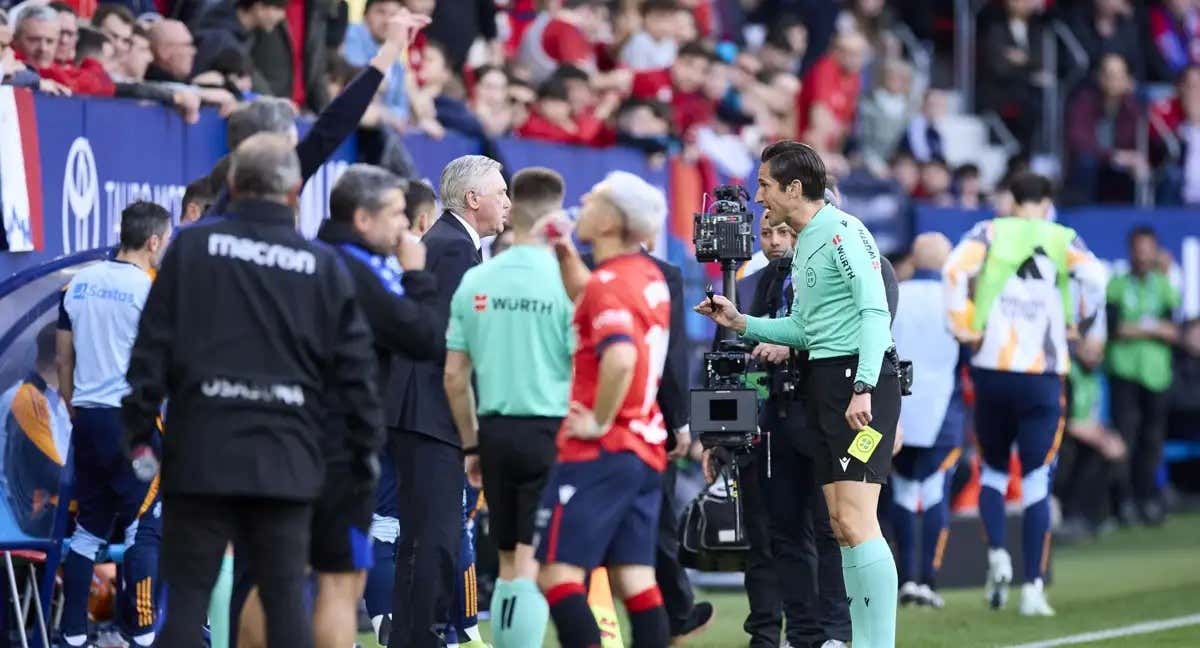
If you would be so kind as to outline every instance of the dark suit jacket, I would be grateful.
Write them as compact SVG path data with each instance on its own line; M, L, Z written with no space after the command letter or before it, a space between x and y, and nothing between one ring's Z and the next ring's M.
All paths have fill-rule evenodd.
M434 362L415 362L399 357L394 360L392 375L385 393L386 419L388 426L404 432L422 434L456 446L461 444L443 388L444 353ZM482 259L466 227L447 211L435 222L422 239L427 249L426 270L437 278L437 297L434 303L439 330L445 331L452 297L466 271L480 263Z
M689 355L685 322L685 311L682 273L678 267L643 251L645 256L653 261L663 275L668 287L671 301L668 349L657 400L668 431L675 430L690 422L690 408ZM588 268L594 268L595 262L590 252L580 256ZM669 434L668 448L674 445L674 434Z

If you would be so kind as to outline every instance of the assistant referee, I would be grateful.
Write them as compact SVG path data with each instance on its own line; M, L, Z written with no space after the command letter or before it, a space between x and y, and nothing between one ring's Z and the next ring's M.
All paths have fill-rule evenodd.
M876 513L881 485L888 477L900 406L900 390L895 368L884 358L892 343L888 305L881 271L882 261L873 237L859 220L824 201L825 167L818 154L808 145L787 141L769 146L762 155L756 200L769 210L771 225L786 222L798 232L792 267L795 302L788 318L770 319L741 315L731 301L719 296L703 301L694 309L751 340L809 350L810 369L807 381L810 421L818 436L814 467L829 507L831 524L843 552L843 576L850 605L853 641L856 648L891 647L895 641L897 577L894 559L880 529Z
M535 516L542 490L556 458L556 435L567 408L571 366L573 305L560 278L557 260L548 245L539 242L533 226L562 208L564 185L561 175L549 169L533 167L520 171L513 179L510 221L514 231L514 246L491 260L467 271L451 301L444 380L447 398L464 447L466 473L472 486L480 487L480 473L491 516L491 532L499 550L500 572L491 603L493 642L497 648L520 648L541 644L550 611L536 583L538 569L532 546ZM476 415L476 394L470 382L473 369L478 387L478 421ZM523 375L517 380L514 371L519 366Z

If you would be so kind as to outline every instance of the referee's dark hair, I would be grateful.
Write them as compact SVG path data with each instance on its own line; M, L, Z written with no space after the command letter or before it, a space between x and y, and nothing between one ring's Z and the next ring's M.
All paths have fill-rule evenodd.
M827 172L824 164L819 155L811 146L791 140L786 140L769 145L761 154L761 162L767 165L770 176L780 185L781 189L786 189L792 182L800 181L803 195L808 200L820 200L824 198Z
M360 208L370 213L376 213L387 204L383 197L386 192L393 190L404 192L408 189L408 183L398 176L380 167L362 163L352 165L341 175L330 192L330 220L346 223L353 223L355 213Z
M515 229L528 231L536 221L555 209L561 208L565 192L565 183L560 173L545 167L529 167L519 171L512 179L512 207L509 215Z
M1031 172L1023 171L1015 174L1008 182L1008 189L1012 194L1016 205L1031 204L1037 204L1052 197L1053 193L1053 186L1049 179Z
M126 207L121 214L120 249L130 251L141 250L152 235L164 236L171 225L171 215L167 210L158 204L146 201L137 201Z

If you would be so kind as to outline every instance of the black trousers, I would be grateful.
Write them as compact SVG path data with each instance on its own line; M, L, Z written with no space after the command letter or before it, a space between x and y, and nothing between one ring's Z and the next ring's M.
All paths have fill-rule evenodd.
M779 579L781 601L787 621L787 636L792 646L817 646L829 639L850 641L850 621L842 570L841 551L833 533L823 492L816 480L814 459L809 452L803 435L809 432L803 425L795 423L795 415L780 426L785 431L771 437L771 475L765 480L775 569Z
M674 463L669 463L663 476L662 503L659 519L659 529L655 559L656 577L668 616L670 629L672 636L680 634L688 620L694 605L694 597L692 587L685 570L679 562L679 512L674 499L676 472Z
M1137 383L1112 376L1109 381L1113 419L1128 448L1126 459L1118 468L1116 483L1118 497L1125 500L1133 499L1143 501L1158 497L1157 471L1161 462L1166 430L1169 400L1168 392L1156 392L1149 390Z
M1093 525L1099 525L1108 517L1110 510L1110 487L1113 471L1112 463L1091 446L1071 438L1064 438L1056 484L1057 494L1062 504L1063 516L1069 518L1081 518Z
M758 445L748 459L739 465L740 469L745 527L750 546L744 574L746 591L750 610L742 628L750 637L749 647L754 648L777 648L780 644L783 619L780 576L777 572L771 534L770 515L765 487L767 468L767 445L765 441Z
M268 646L306 648L313 645L310 617L304 603L305 572L309 554L311 507L310 503L264 498L168 495L163 498L163 535L160 570L166 584L170 609L155 645L169 648L198 648L205 645L200 632L205 623L211 594L227 544L232 540L251 563L266 615Z
M396 552L396 577L394 590L392 628L388 648L437 648L441 642L436 628L449 620L454 599L462 522L463 456L459 448L425 435L392 431L391 448L396 467L397 501L400 536Z

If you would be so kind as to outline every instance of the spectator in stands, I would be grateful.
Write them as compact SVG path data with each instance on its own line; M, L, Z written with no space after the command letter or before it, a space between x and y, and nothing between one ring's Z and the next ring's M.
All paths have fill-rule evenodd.
M847 138L852 132L861 85L861 71L866 61L868 46L866 39L858 31L840 32L834 39L832 52L819 59L805 77L799 97L797 130L801 140L811 144L824 155L841 153Z
M611 143L615 137L603 122L615 111L620 99L612 94L593 112L574 113L569 101L565 82L560 78L551 76L539 89L537 102L528 119L515 131L520 137L583 146L604 146Z
M1150 35L1156 46L1159 69L1159 79L1172 80L1189 65L1200 63L1200 5L1193 0L1165 0L1151 8L1149 13Z
M899 145L913 116L913 106L911 90L912 68L901 60L887 60L882 63L882 83L867 95L859 107L858 126L859 147L867 168L878 177L886 176L887 162Z
M491 65L484 65L475 70L470 108L482 124L485 133L492 138L506 135L513 129L513 110L509 100L509 83L507 74L501 68Z
M148 31L136 24L131 33L128 50L121 59L122 75L125 80L145 80L146 73L154 58L151 48Z
M669 69L637 72L633 77L631 93L634 98L665 103L672 107L675 132L679 137L686 137L692 127L710 122L714 117L716 108L713 101L705 95L704 90L714 56L702 43L694 42L685 45L680 49L673 65Z
M249 54L255 69L265 83L255 85L255 91L289 99L303 110L320 111L330 100L325 82L329 46L326 40L330 11L328 2L296 0L285 0L286 18L271 30L259 33L252 41Z
M604 0L562 0L560 8L542 11L526 31L522 39L519 56L520 62L528 68L533 82L539 83L550 77L559 66L565 64L573 65L590 73L596 71L595 35L607 25L607 9Z
M686 9L676 0L648 0L641 5L641 29L630 36L625 42L620 51L620 61L625 67L635 70L649 70L667 68L673 63L680 44L678 25L682 19L680 14L686 13Z
M22 12L16 27L14 46L17 59L27 62L41 78L54 81L76 94L104 96L112 96L115 90L112 81L99 64L89 59L81 66L76 66L73 61L64 64L55 62L60 43L61 21L58 11L46 6L29 6ZM72 35L70 50L74 52L76 35Z
M936 206L947 207L953 206L955 201L951 192L952 178L949 168L945 160L939 157L935 157L928 161L920 164L920 182L917 197L926 202Z
M1194 441L1200 441L1200 318L1193 318L1183 324L1181 337L1174 361L1175 372L1171 392L1169 427L1172 436L1184 437Z
M1178 79L1176 96L1169 101L1155 107L1151 115L1154 138L1153 143L1157 149L1166 149L1171 154L1164 167L1158 193L1158 204L1200 204L1200 65L1192 65L1185 69Z
M808 50L809 38L808 29L803 22L789 16L774 22L769 26L765 42L758 52L758 56L764 68L777 70L799 75Z
M521 124L527 119L531 106L536 100L536 91L526 80L510 75L508 89L509 101L512 111L512 124Z
M112 79L114 74L119 74L121 70L116 54L115 48L108 36L97 30L89 27L79 27L77 34L76 44L74 48L76 56L75 63L79 64L88 59L92 59L99 63L106 73Z
M0 10L0 84L22 87L33 87L45 92L60 94L64 93L69 94L69 90L63 88L55 82L41 79L39 75L17 59L12 47L13 39L13 31L8 22L8 15Z
M1140 110L1133 92L1134 86L1125 61L1118 54L1107 54L1099 61L1094 84L1083 85L1072 99L1067 109L1067 147L1069 171L1064 201L1077 203L1104 202L1131 202L1135 196L1136 182L1148 173L1148 162L1145 155L1137 150L1137 132Z
M629 99L619 109L616 120L617 136L617 143L640 150L648 155L663 156L674 148L671 132L670 109L662 103L633 99Z
M351 66L362 67L368 65L386 39L388 21L403 8L402 0L367 0L362 22L349 25L341 50L341 55ZM382 101L396 119L405 120L409 118L408 92L405 65L401 62L396 62L385 77L386 86L382 95Z
M966 163L956 168L954 172L954 185L957 197L957 205L964 209L977 210L984 206L985 199L979 166L972 163Z
M978 99L979 109L995 111L1024 148L1028 150L1037 132L1041 116L1041 99L1043 90L1053 76L1042 68L1043 27L1039 16L1035 15L1038 0L1006 0L1004 17L993 22L985 27L979 42L980 60Z
M211 183L207 177L193 181L187 185L181 204L181 209L178 219L179 225L186 225L198 221L203 214L214 201L216 196Z
M919 192L921 178L920 167L912 154L904 150L900 150L894 154L889 162L890 176L896 183L904 196L914 196Z
M464 69L468 51L479 38L487 42L494 58L499 61L500 45L497 40L496 7L494 0L442 0L435 2L431 0L410 0L409 9L415 13L432 14L432 22L427 29L428 37L442 43L451 69L458 71Z
M191 73L195 75L211 70L216 59L230 49L250 55L255 38L272 31L285 20L287 0L225 0L214 4L196 19L191 27L196 41L196 49ZM252 76L258 89L264 92L268 90L268 82L265 76L255 68Z
M193 79L194 84L201 87L218 89L226 91L240 101L249 101L259 96L254 90L253 66L248 57L241 49L224 49L208 64L208 70L196 75Z
M99 4L91 18L91 25L107 36L113 43L117 56L122 62L122 67L126 66L124 60L128 55L132 45L133 34L136 21L134 16L126 5L108 2Z
M925 92L920 113L912 118L907 127L903 147L919 161L927 161L935 157L944 157L943 138L939 127L947 113L947 100L945 91L937 88L929 88Z
M1077 5L1068 18L1072 33L1077 37L1087 54L1092 65L1096 65L1106 53L1119 54L1129 63L1133 76L1140 81L1146 79L1146 67L1140 31L1133 14L1133 9L1128 0L1092 0Z
M191 78L197 49L192 35L184 24L176 20L164 19L154 23L148 31L151 48L154 58L146 73L146 80L185 83Z
M1013 175L1009 174L997 184L992 193L990 199L990 203L996 218L1011 216L1015 208L1015 200L1009 184L1011 176Z
M902 57L900 42L890 30L894 18L890 9L883 0L850 0L837 18L836 27L839 31L857 31L866 38L870 46L873 60L894 60Z
M60 27L59 38L55 56L55 62L61 64L74 65L76 56L76 46L78 39L78 16L75 10L68 3L55 1L47 5L57 12Z
M1166 513L1155 478L1161 460L1167 422L1167 394L1172 378L1172 346L1178 339L1179 331L1172 319L1181 297L1159 265L1159 245L1154 229L1144 226L1133 229L1129 237L1129 272L1114 278L1107 287L1107 319L1110 330L1107 357L1112 414L1115 423L1129 450L1129 458L1117 474L1118 520L1129 525L1138 514L1146 524L1161 524Z

